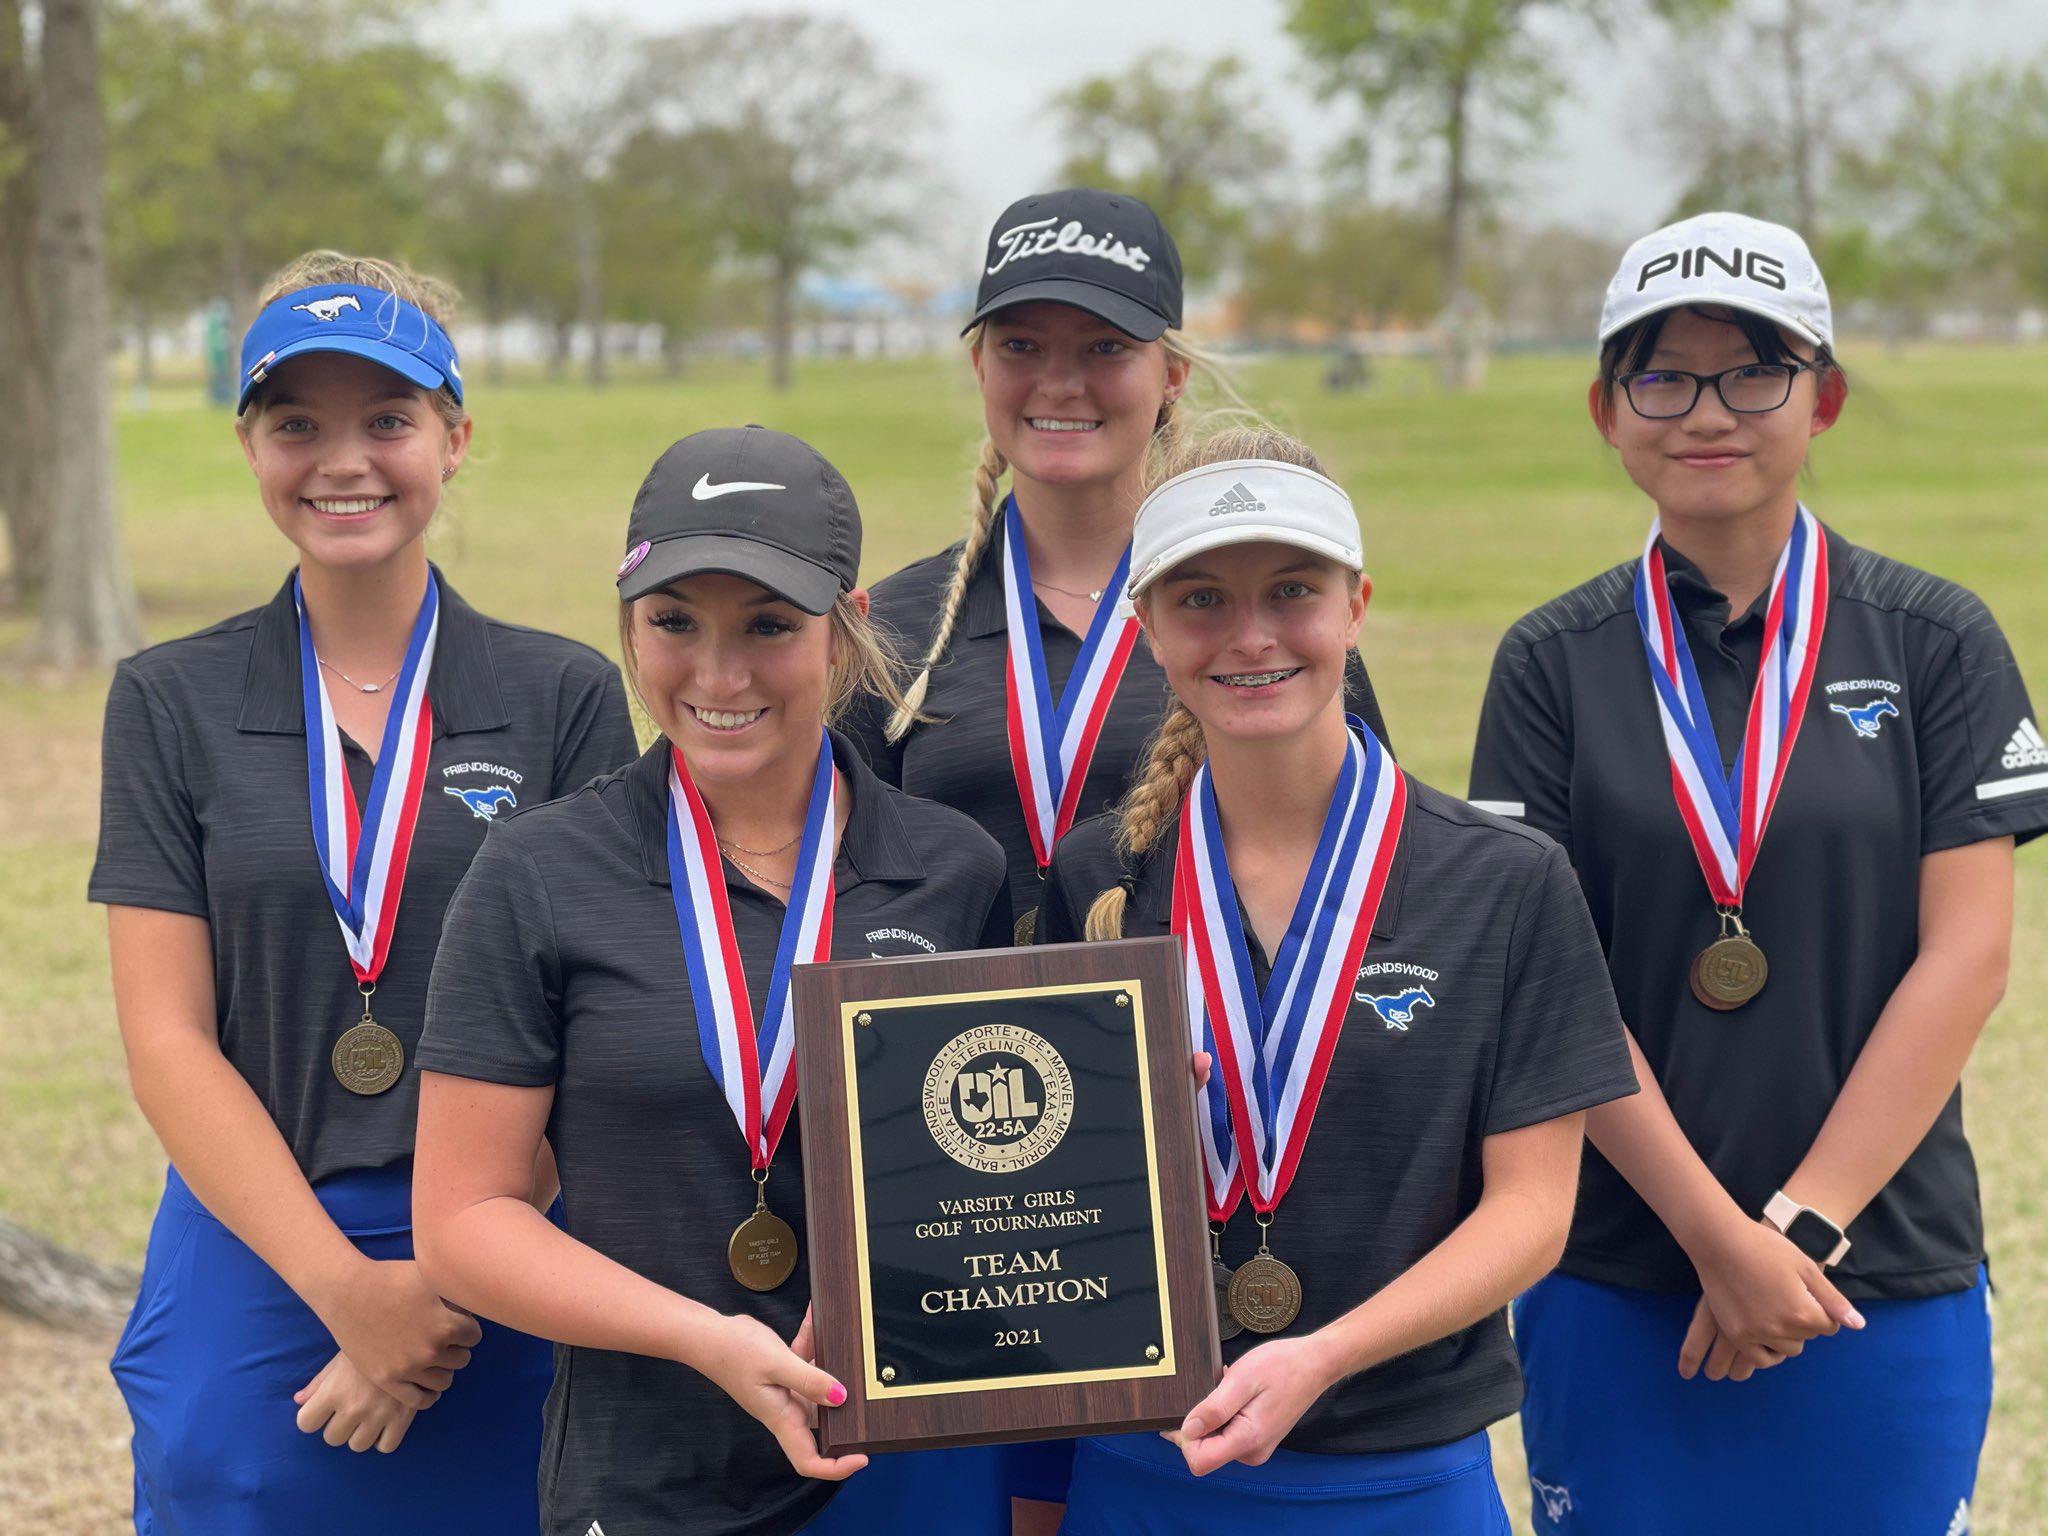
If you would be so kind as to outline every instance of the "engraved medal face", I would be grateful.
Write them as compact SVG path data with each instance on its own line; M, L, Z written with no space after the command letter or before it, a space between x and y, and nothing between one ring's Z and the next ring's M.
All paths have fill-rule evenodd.
M1257 1254L1236 1269L1228 1288L1228 1307L1231 1315L1249 1331L1262 1334L1277 1333L1291 1324L1301 1312L1302 1290L1298 1277L1287 1264L1269 1254Z
M1233 1313L1230 1304L1230 1290L1234 1274L1231 1268L1219 1261L1214 1261L1212 1265L1219 1329L1219 1340L1228 1340L1236 1337L1243 1332L1243 1325Z
M342 1034L334 1046L331 1057L332 1070L343 1087L360 1096L376 1096L387 1091L398 1082L404 1067L405 1057L402 1043L393 1032L367 1016Z
M922 1093L924 1121L935 1142L955 1162L981 1173L1010 1174L1030 1167L1055 1151L1071 1123L1074 1107L1073 1075L1057 1050L1039 1034L1012 1024L994 1023L975 1027L956 1036L938 1052L924 1079Z
M1013 944L1018 947L1030 946L1034 942L1038 911L1035 907L1025 912L1015 920L1013 931Z
M1702 1004L1718 1011L1729 1011L1741 1007L1760 993L1768 977L1768 964L1762 950L1747 936L1738 935L1720 938L1700 952L1692 964L1689 979L1695 995Z
M756 1210L735 1228L729 1241L728 1256L731 1271L740 1285L757 1292L772 1291L787 1281L796 1267L798 1248L797 1238L789 1225L764 1207Z

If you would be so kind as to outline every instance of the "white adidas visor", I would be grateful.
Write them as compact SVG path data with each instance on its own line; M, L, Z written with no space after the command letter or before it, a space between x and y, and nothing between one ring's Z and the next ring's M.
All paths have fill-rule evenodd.
M1715 305L1746 311L1778 324L1815 345L1832 346L1831 306L1824 279L1805 241L1790 228L1731 212L1709 212L1673 223L1631 244L1605 294L1598 335L1601 345L1621 330L1651 314L1676 307Z
M1165 482L1146 497L1136 516L1126 600L1134 601L1153 582L1193 556L1225 545L1272 542L1295 546L1327 558L1353 571L1363 571L1362 543L1355 511L1346 493L1328 477L1295 465L1263 459L1244 459L1203 466Z

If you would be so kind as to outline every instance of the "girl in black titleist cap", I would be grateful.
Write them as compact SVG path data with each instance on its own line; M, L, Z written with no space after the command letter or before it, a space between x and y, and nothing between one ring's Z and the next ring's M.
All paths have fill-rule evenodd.
M550 1536L894 1531L943 1509L949 1534L1006 1530L1008 1509L987 1450L823 1459L807 1426L813 1404L842 1402L843 1389L812 1363L806 1274L796 1244L806 1225L794 1101L789 969L802 960L963 950L1002 941L1010 925L1000 850L962 815L882 785L830 723L861 694L901 701L893 663L856 588L860 518L844 479L808 445L777 432L750 428L701 431L668 449L640 488L617 580L628 679L663 736L635 765L499 829L451 908L429 1011L418 1184L423 1263L466 1306L565 1344L546 1416L541 1528ZM539 1220L520 1197L520 1170L546 1137L562 1167L566 1232Z
M1960 1118L1959 1073L2004 984L2012 921L2013 847L2048 827L2048 763L2012 653L1986 608L1969 592L1853 545L1801 506L1795 485L1813 437L1835 424L1846 399L1822 274L1795 232L1734 214L1701 214L1632 245L1607 295L1591 414L1656 513L1644 553L1522 618L1500 645L1480 721L1472 793L1559 840L1578 869L1634 1041L1643 1094L1589 1116L1590 1154L1570 1242L1558 1272L1518 1302L1516 1338L1531 1385L1523 1419L1538 1531L1560 1536L1838 1530L1876 1536L1964 1530L1991 1399L1990 1326L1976 1175Z
M1261 1528L1313 1536L1500 1536L1509 1526L1491 1470L1486 1426L1514 1412L1521 1392L1503 1307L1554 1262L1569 1221L1584 1109L1635 1089L1618 1017L1586 908L1562 854L1551 843L1411 780L1345 703L1342 682L1369 595L1352 505L1303 445L1277 432L1234 430L1169 455L1136 518L1129 592L1175 698L1119 811L1075 827L1053 857L1041 935L1050 942L1175 934L1184 941L1194 1047L1214 1057L1198 1110L1227 1372L1176 1433L1083 1440L1076 1458L1063 1530L1073 1533L1231 1533ZM1210 509L1236 492L1244 510L1220 519Z
M444 907L493 819L563 791L630 758L634 741L616 671L588 647L476 614L427 560L424 535L472 437L442 284L382 261L316 251L278 273L245 340L237 430L266 511L298 553L298 569L269 604L121 663L107 701L100 845L89 894L108 905L115 997L135 1095L172 1161L136 1304L111 1365L134 1419L135 1527L143 1536L530 1530L547 1346L446 1306L412 1263L409 1195L418 1076L412 1069ZM552 1164L538 1147L516 1190L539 1218L554 1197Z

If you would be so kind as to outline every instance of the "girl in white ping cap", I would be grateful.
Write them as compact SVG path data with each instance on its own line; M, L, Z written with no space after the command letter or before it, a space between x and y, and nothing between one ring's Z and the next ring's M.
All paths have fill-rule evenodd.
M1797 482L1813 438L1835 424L1847 400L1824 279L1794 232L1735 214L1708 214L1661 229L1630 248L1608 291L1591 415L1656 513L1643 554L1535 610L1501 642L1479 727L1472 795L1559 841L1581 880L1634 1041L1643 1094L1597 1109L1571 1240L1557 1272L1518 1303L1516 1340L1530 1384L1523 1416L1538 1531L1548 1536L1694 1536L1725 1532L1963 1533L1991 1399L1990 1330L1977 1178L1961 1121L1959 1073L2004 983L2012 920L2013 846L2048 827L2048 760L2010 650L1984 605L1963 589L1855 546L1801 505Z
M1052 858L1042 919L1047 942L1178 934L1187 957L1193 1047L1213 1057L1199 1116L1227 1373L1175 1434L1108 1437L1080 1443L1063 1530L1074 1533L1414 1533L1501 1536L1509 1527L1491 1471L1486 1426L1516 1411L1521 1389L1503 1309L1552 1265L1569 1221L1585 1108L1635 1089L1611 992L1576 882L1553 844L1410 779L1344 701L1344 678L1370 594L1353 507L1304 446L1272 430L1232 430L1174 453L1137 514L1128 591L1174 700L1120 809L1074 827Z

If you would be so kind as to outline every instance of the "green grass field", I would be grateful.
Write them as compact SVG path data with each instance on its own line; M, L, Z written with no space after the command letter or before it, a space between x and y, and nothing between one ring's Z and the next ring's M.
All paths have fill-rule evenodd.
M1421 371L1390 367L1369 396L1323 395L1316 359L1248 366L1239 378L1247 398L1308 439L1358 503L1376 590L1363 641L1404 764L1443 788L1462 792L1481 691L1499 633L1530 606L1637 550L1648 511L1585 422L1583 360L1517 357L1497 364L1487 390L1461 399L1436 394ZM434 555L467 597L485 610L612 647L612 576L632 495L653 456L676 437L706 426L762 421L810 439L849 476L865 514L870 578L952 540L961 522L980 413L964 364L924 361L805 364L790 395L773 397L757 368L708 363L681 381L623 381L604 392L535 383L474 387L478 447L434 533ZM0 678L0 1211L95 1255L137 1260L162 1171L159 1150L128 1098L110 1000L102 919L83 899L96 831L101 676L66 685ZM2040 703L2048 703L2048 433L2042 427L2048 351L1917 350L1864 358L1849 348L1856 386L1845 423L1820 442L1807 500L1849 537L1972 586L2002 620ZM2037 1130L2048 1110L2048 865L2023 854L2012 986L1970 1069L1969 1120L1981 1163L1998 1286L1998 1397L1973 1530L2021 1536L2048 1529L2048 1243L2043 1240ZM288 550L259 507L225 413L201 408L196 391L159 388L147 410L125 409L120 422L122 525L152 639L170 638L267 599L288 569ZM0 1444L29 1422L50 1442L0 1451L0 1516L9 1512L9 1461L62 1462L91 1485L44 1495L45 1529L98 1530L126 1501L119 1437L63 1445L46 1412L25 1420L3 1406L31 1374L0 1368ZM1527 1502L1511 1435L1502 1440L1502 1481L1512 1506ZM0 618L0 655L27 635L25 620ZM72 1391L102 1391L90 1373Z

